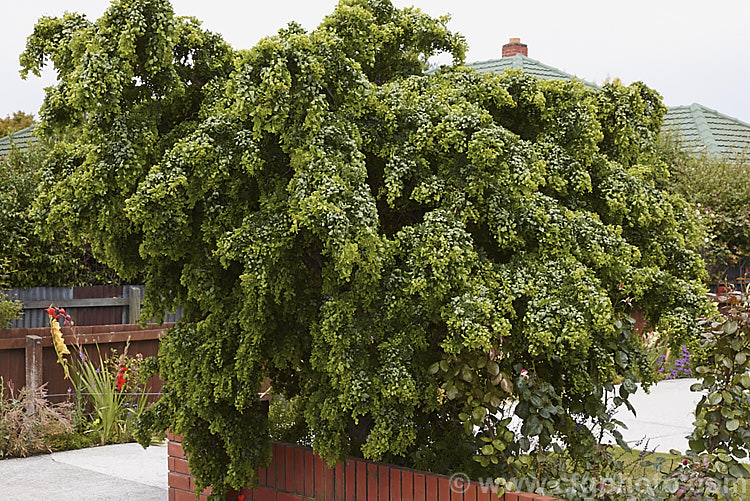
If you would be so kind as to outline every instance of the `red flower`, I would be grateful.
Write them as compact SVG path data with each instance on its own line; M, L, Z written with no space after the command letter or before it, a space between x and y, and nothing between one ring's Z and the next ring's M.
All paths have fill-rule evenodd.
M122 389L126 382L125 374L129 369L128 367L124 367L122 368L121 368L117 375L116 384L116 388L118 391Z
M240 501L244 501L245 499L245 495L243 494L239 494L237 500Z
M47 312L49 316L55 316L56 311L54 310L56 309L51 306L43 311Z

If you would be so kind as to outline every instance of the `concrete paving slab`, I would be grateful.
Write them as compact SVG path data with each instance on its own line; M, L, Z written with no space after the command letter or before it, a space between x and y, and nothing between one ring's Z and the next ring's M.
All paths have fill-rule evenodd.
M701 397L701 393L691 391L690 387L697 379L677 379L675 380L664 380L653 386L647 395L641 388L630 399L636 411L636 416L623 407L615 414L616 418L626 424L628 429L622 431L624 439L632 446L641 449L646 448L645 439L649 440L647 448L667 453L672 448L684 453L688 446L688 441L685 437L692 432L695 407Z
M8 459L0 461L0 501L38 501L92 501L96 500L119 501L141 500L146 501L168 501L167 478L167 458L166 445L152 446L145 450L137 444L120 444L116 445L69 451L19 459Z
M153 445L145 449L139 445L134 443L107 446L61 452L52 455L55 461L77 467L130 481L161 488L166 488L168 480L166 444L158 445Z

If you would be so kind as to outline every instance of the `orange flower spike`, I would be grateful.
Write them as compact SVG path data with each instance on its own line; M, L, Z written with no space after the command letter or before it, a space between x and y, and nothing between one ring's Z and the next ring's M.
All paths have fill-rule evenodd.
M70 353L64 341L63 335L59 323L56 319L51 319L51 330L53 341L54 346L56 351L60 356L70 354Z

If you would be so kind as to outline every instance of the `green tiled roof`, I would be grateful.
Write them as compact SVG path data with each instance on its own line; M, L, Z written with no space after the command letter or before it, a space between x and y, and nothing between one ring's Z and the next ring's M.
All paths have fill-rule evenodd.
M739 120L698 104L687 106L670 107L665 116L663 130L675 134L683 147L693 152L703 152L713 155L750 155L750 125ZM525 73L541 79L562 79L579 80L588 88L595 89L599 86L520 54L498 59L470 63L466 64L480 72L503 72L507 69L520 69Z
M498 59L468 63L467 62L466 66L473 68L482 73L489 72L494 72L501 73L508 69L520 69L525 73L541 79L558 80L562 79L579 80L587 87L592 88L598 88L598 86L555 68L544 64L536 60L520 54L515 55Z
M739 120L695 103L689 106L672 107L665 116L663 130L675 135L683 148L696 153L706 153L714 155L734 156L743 154L750 155L750 125Z
M11 150L13 145L17 148L23 151L27 150L29 147L39 143L39 139L33 134L35 125L30 126L3 137L0 140L0 158L4 157Z

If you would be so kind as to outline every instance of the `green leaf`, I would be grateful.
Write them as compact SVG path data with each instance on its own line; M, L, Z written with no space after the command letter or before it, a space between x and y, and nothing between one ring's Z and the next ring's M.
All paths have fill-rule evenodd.
M491 407L495 408L499 407L502 403L502 399L499 395L493 394L492 394L489 399L489 403Z
M519 447L521 451L528 451L531 447L529 439L526 437L520 437L518 443L519 443Z
M680 486L679 481L675 479L671 478L665 481L664 486L665 490L669 493L672 494L676 493Z
M726 426L727 430L732 431L734 431L738 429L740 425L740 421L736 419L732 419L728 421L727 420Z
M744 352L740 352L735 355L734 359L736 364L739 365L743 365L747 362L747 356Z
M622 351L618 351L615 356L616 361L618 365L622 368L627 368L628 364L628 359L627 354Z
M637 391L637 387L633 381L629 378L625 378L622 384L628 392L632 394L636 392Z
M689 444L690 450L697 452L701 452L706 449L705 448L703 440L689 440Z
M747 470L743 467L739 465L735 464L729 467L728 472L731 475L735 478L746 478L750 477Z
M485 408L480 406L475 408L472 413L472 419L473 417L474 422L479 423L479 422L483 421L486 416L487 412Z
M736 321L730 320L725 323L723 327L724 332L730 335L734 334L738 329L738 325Z
M500 388L507 393L512 393L513 391L513 385L510 380L506 377L502 377L500 381Z
M708 403L711 405L718 405L722 400L722 394L718 392L715 392L708 395Z
M454 386L456 385L450 385L446 390L446 396L449 400L453 400L457 398L459 394L459 390Z
M495 361L491 360L487 362L487 369L488 373L492 376L496 376L499 374L500 368L498 364Z

